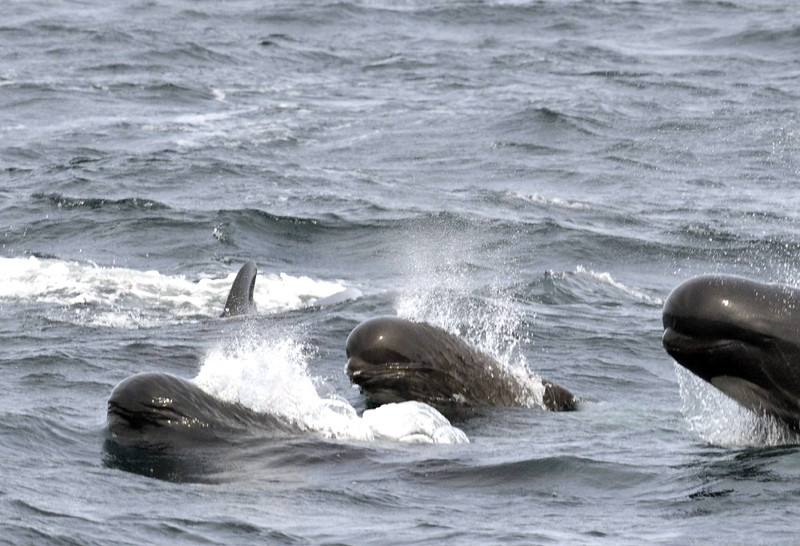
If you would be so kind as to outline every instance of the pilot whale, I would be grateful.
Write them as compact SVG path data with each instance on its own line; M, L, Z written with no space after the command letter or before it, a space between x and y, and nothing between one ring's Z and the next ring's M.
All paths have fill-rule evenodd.
M762 283L740 277L715 275L692 278L677 286L666 299L663 308L663 347L680 365L712 385L743 406L759 414L772 416L787 423L795 430L800 430L800 290L784 285Z
M348 376L366 395L370 404L376 406L389 403L413 400L427 403L446 415L456 413L464 409L483 405L509 407L522 406L527 392L529 377L522 378L510 372L492 357L476 350L456 336L437 326L396 317L377 317L361 323L351 332L346 341L347 367ZM566 389L549 381L543 380L543 407L552 410L576 410L577 398Z

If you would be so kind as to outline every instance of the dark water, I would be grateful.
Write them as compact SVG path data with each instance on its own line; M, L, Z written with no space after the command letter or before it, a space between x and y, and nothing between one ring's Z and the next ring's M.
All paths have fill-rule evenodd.
M798 116L800 112L800 13L793 2L254 2L55 2L6 1L0 21L0 472L0 540L14 544L204 543L489 544L794 543L798 532L800 456L791 435L757 419L679 371L661 347L660 306L671 288L697 272L726 272L791 283L798 282ZM309 411L333 400L359 414L365 402L344 376L344 339L360 321L383 313L440 323L514 367L528 367L582 396L581 411L559 414L530 409L490 410L458 423L470 444L426 445L354 439L328 414ZM261 432L176 453L130 453L106 444L105 402L116 383L138 371L163 371L190 378L204 374L209 384L260 411L291 411L308 432L284 435ZM249 258L259 264L258 318L217 321L233 274ZM344 288L357 288L363 297L317 309L306 304Z

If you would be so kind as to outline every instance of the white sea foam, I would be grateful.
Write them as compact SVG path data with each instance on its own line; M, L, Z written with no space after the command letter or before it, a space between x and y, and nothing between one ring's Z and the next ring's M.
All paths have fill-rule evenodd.
M450 424L448 420L432 407L418 402L406 402L366 411L361 418L347 401L337 396L320 397L314 383L321 381L308 373L307 362L311 352L299 342L286 338L278 341L241 341L228 348L212 350L207 356L195 381L206 392L222 400L241 404L257 412L273 415L300 431L318 434L326 438L356 441L390 440L402 442L447 443L464 443L469 441L464 433Z
M116 327L149 327L167 318L181 318L197 316L219 316L237 272L232 270L225 278L205 278L195 281L182 276L165 275L155 271L142 271L117 267L103 267L88 263L31 257L27 258L0 258L0 300L27 300L77 308L69 315L82 324ZM260 313L269 313L296 309L345 290L344 286L335 282L315 280L305 276L296 277L285 274L265 273L258 276L254 297Z
M678 379L681 399L683 403L682 412L694 431L711 444L723 446L773 446L800 443L800 436L789 429L786 425L771 417L758 415L744 408L705 381L696 376L676 363L675 372Z

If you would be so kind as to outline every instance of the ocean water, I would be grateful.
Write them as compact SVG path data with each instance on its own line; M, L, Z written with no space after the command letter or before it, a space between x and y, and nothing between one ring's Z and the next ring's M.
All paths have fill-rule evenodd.
M795 543L799 525L800 440L774 423L758 419L675 365L661 347L661 305L672 287L695 274L719 272L800 284L800 144L797 131L800 112L800 8L792 1L339 1L335 2L6 0L0 25L0 542L11 544L576 544ZM363 319L393 314L439 324L514 368L530 370L570 389L583 400L577 412L553 413L530 408L484 410L469 419L443 423L420 407L364 416L365 402L344 374L346 336ZM211 393L294 421L297 434L258 434L173 454L130 455L106 442L106 401L116 383L142 370L195 378ZM259 265L256 317L217 319L236 271L250 258ZM321 307L312 303L347 288L361 296ZM441 427L445 443L405 441L432 437Z

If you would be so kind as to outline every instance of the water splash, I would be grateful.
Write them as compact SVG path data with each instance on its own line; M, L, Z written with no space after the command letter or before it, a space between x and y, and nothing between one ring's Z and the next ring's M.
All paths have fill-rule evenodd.
M783 423L769 416L761 416L744 408L712 386L676 363L674 365L679 384L680 394L683 403L682 412L693 430L709 443L715 445L734 447L755 446L774 446L800 444L800 436Z
M467 443L468 439L464 433L450 424L448 420L432 407L418 402L408 402L366 411L362 419L346 400L334 394L321 398L316 387L322 380L309 374L307 363L314 353L311 349L289 337L272 340L260 340L249 336L223 348L215 348L209 352L195 381L203 390L223 401L241 404L257 412L272 415L300 431L314 433L326 438L355 441L391 440L402 442L429 443Z
M400 293L395 301L396 315L411 320L425 322L438 326L463 339L474 348L495 358L502 366L502 373L512 377L514 382L522 386L519 404L526 407L543 408L544 387L541 379L529 369L522 348L531 341L527 333L530 327L524 320L523 310L515 304L510 288L502 284L505 280L518 277L513 273L514 265L511 261L495 264L496 269L510 271L497 274L489 286L478 286L471 272L474 263L484 263L488 258L482 255L486 249L474 248L467 232L469 227L449 222L422 227L410 235L407 246L402 253L401 271L415 288Z
M310 348L289 338L284 338L276 341L238 340L230 346L211 350L207 356L196 379L198 386L216 398L228 402L241 404L257 412L273 415L301 431L315 432L327 438L350 439L367 441L374 439L371 430L357 415L354 409L344 400L337 397L321 398L318 394L313 381L307 370L306 364L311 355Z

